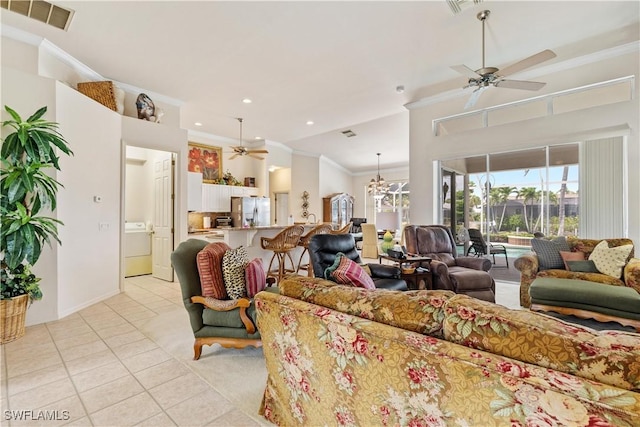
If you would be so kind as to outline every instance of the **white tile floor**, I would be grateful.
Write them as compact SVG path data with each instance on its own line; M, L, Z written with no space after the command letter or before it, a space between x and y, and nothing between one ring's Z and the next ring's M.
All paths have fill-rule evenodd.
M203 348L203 357L198 361L190 361L192 337L182 303L178 284L156 280L147 276L126 279L125 292L58 321L30 327L23 338L2 346L2 411L0 424L10 426L55 425L100 426L171 426L176 425L247 426L270 425L256 413L264 385L264 366L259 349L232 350L210 347ZM498 303L517 308L518 285L513 284L498 284ZM54 420L32 419L48 415ZM223 363L240 363L231 369ZM31 418L17 421L18 416Z

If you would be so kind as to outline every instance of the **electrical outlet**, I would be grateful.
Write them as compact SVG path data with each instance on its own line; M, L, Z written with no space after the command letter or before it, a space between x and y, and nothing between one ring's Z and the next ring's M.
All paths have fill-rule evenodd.
M99 230L102 231L109 231L110 228L110 224L105 222L100 222L99 225Z

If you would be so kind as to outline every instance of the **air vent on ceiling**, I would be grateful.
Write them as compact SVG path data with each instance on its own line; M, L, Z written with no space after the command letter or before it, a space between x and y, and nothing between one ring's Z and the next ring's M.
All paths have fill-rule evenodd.
M0 0L0 6L3 8L37 20L52 26L66 31L74 14L73 10L63 8L42 0Z
M356 132L355 134L352 130L347 130L340 132L347 137L352 137L356 136Z

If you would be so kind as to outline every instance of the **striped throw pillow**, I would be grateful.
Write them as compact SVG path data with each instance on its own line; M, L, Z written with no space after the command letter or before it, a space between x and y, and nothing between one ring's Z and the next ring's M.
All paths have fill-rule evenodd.
M375 285L372 279L359 264L353 261L346 256L343 256L337 268L331 273L331 277L339 284L348 285L369 289L375 289Z
M224 283L222 271L222 261L223 255L231 248L223 242L216 242L208 245L199 252L196 257L197 266L200 278L202 292L202 296L215 298L223 300L228 298Z
M245 267L245 278L247 297L252 298L266 287L266 273L264 269L263 263L261 258L255 258Z

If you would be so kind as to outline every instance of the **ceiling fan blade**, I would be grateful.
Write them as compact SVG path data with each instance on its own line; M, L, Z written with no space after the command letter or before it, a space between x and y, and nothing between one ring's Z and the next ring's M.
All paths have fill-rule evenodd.
M229 156L229 160L232 160L239 156L241 154L237 154L237 153L235 154L230 157Z
M461 74L467 77L472 78L476 78L480 75L466 65L456 65L449 67Z
M248 153L255 153L268 154L268 151L263 149L259 150L248 150Z
M482 93L486 88L485 86L481 87L480 87L474 91L465 105L464 109L466 110L474 106Z
M544 87L547 83L530 81L512 80L500 80L496 82L495 81L494 86L499 87L507 88L528 90L535 91L539 90Z
M248 154L249 156L260 160L264 160L264 157L260 156L257 155L252 152L249 152Z
M547 49L522 60L511 65L503 69L498 71L496 74L503 77L514 74L518 72L538 64L556 57L556 55L552 50Z

